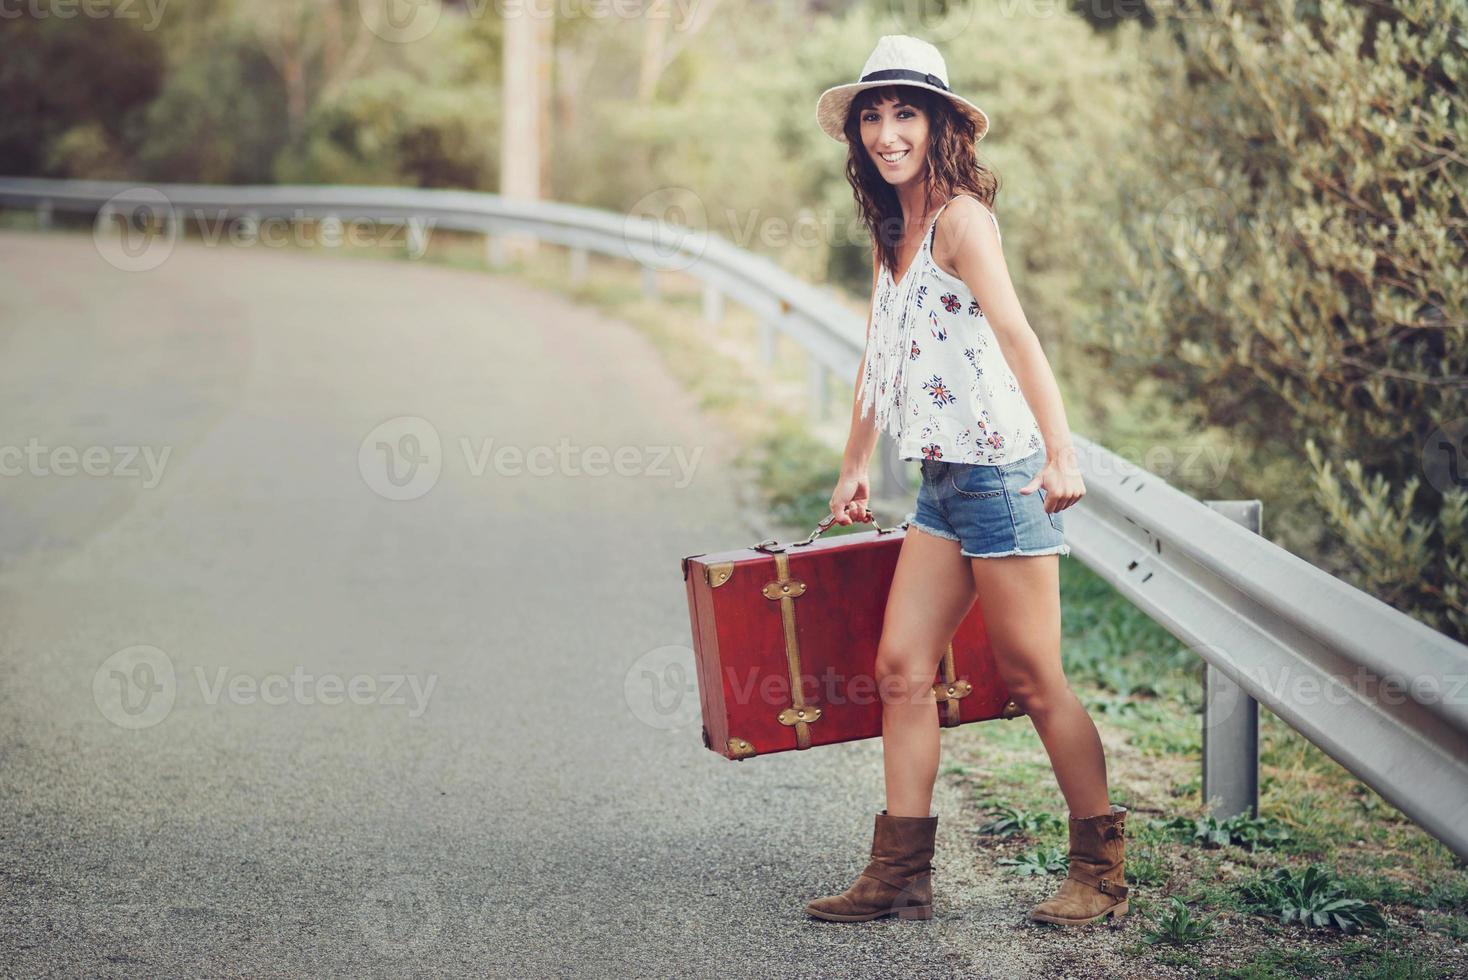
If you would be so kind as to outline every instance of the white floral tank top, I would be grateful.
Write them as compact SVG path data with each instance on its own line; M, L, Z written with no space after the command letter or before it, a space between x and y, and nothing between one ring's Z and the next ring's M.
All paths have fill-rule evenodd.
M963 281L940 268L932 258L931 245L938 217L949 201L934 215L917 253L900 281L895 283L885 266L880 271L873 304L873 322L859 394L863 418L873 410L878 431L887 430L898 444L900 458L941 460L969 464L1001 465L1023 459L1044 447L1040 430L980 306ZM985 207L998 232L997 218Z

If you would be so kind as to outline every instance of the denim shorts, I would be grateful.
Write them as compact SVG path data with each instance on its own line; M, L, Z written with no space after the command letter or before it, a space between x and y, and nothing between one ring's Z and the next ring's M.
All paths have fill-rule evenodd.
M1017 492L1042 471L1048 454L1041 448L1023 459L1000 465L954 463L929 459L922 460L922 483L917 495L915 511L908 516L909 524L936 536L960 542L960 554L969 557L1002 557L1014 555L1071 554L1065 541L1063 512L1047 513L1044 508L1045 489L1041 487L1027 495Z

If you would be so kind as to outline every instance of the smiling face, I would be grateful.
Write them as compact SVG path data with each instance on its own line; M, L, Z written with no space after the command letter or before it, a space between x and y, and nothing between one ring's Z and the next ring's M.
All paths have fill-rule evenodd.
M914 179L924 172L925 159L929 143L929 119L925 111L899 96L860 110L859 121L861 140L875 167L888 183L898 185Z

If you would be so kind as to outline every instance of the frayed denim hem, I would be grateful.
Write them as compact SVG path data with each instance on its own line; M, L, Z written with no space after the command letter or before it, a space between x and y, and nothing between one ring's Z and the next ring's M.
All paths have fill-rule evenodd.
M960 541L959 537L950 533L936 529L920 523L915 520L909 520L909 526L917 528L928 534L938 537L953 541Z
M960 554L965 557L978 558L985 558L1019 556L1040 556L1054 554L1067 556L1072 552L1068 545L1063 544L1052 548L1026 551L1017 548L1007 552L979 554L975 554L960 550Z

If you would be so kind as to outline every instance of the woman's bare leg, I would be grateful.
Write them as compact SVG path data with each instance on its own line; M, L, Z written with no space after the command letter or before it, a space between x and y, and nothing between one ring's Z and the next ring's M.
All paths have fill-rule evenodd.
M974 602L975 587L958 542L927 534L913 526L904 537L887 604L876 664L876 677L883 702L883 745L888 815L929 817L940 748L936 702L932 688L938 665L952 637Z
M1048 754L1060 789L1073 816L1084 817L1110 812L1104 751L1096 726L1068 683L1060 657L1061 621L1059 591L1059 555L971 558L973 581L1001 677L1017 704L1029 715Z

